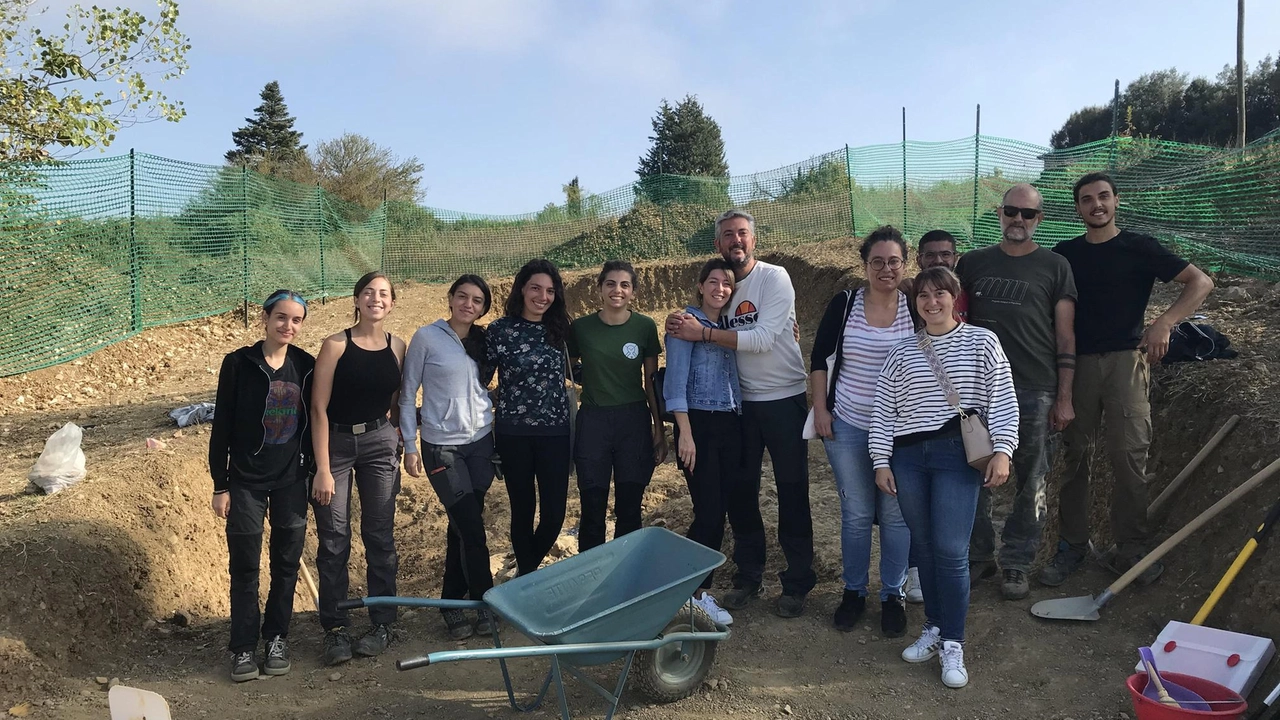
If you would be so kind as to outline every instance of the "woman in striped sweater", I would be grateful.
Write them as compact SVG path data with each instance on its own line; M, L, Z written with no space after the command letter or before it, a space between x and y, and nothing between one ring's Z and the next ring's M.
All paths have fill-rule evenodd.
M834 296L818 328L811 359L810 387L813 395L815 428L823 440L839 493L842 519L841 535L844 593L833 619L837 630L852 631L862 618L868 591L872 525L878 519L880 530L881 628L885 637L901 637L907 628L902 589L907 572L910 537L895 498L878 490L868 450L875 386L886 356L897 343L912 336L913 324L907 296L899 290L907 258L907 246L900 232L889 225L874 230L859 247L868 286ZM828 395L828 372L833 374L832 392ZM833 367L827 368L827 359L835 351Z
M924 270L915 280L913 301L926 326L915 337L899 344L889 354L877 382L869 443L878 488L896 497L910 531L913 556L918 564L927 618L921 636L901 654L906 662L919 663L941 655L942 681L947 687L960 688L969 682L963 659L964 632L970 593L968 550L980 487L997 487L1008 479L1010 459L1018 443L1018 407L1009 363L994 332L955 320L952 308L961 288L957 276L944 266ZM985 418L995 452L984 473L969 467L961 436L959 406L966 414L976 412ZM930 347L958 397L948 397L927 358Z

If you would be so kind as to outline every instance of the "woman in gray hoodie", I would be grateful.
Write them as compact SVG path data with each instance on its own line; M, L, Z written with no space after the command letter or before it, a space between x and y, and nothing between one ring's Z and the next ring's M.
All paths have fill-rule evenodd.
M420 477L424 469L449 518L442 598L479 600L493 584L483 515L484 497L494 478L493 406L486 388L493 375L493 368L483 366L485 355L485 329L473 324L491 309L491 290L485 281L476 275L462 275L449 289L450 317L421 328L413 335L405 360L400 398L401 428L405 443L405 468L411 476ZM462 610L450 609L441 611L450 636L456 640L492 632L491 619L486 611L479 611L474 627ZM415 406L419 388L423 389L420 415ZM421 455L414 443L420 431Z

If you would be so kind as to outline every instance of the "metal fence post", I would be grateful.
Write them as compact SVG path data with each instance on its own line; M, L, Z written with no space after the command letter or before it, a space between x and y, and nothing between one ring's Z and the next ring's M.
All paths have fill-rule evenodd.
M383 224L382 233L382 242L380 262L378 269L386 274L387 268L386 264L387 258L388 214L387 191L384 186L383 198L381 207Z
M851 151L847 143L845 149L846 168L847 184L849 196L850 222L850 236L857 238L854 195L854 186L855 186L851 161Z
M325 220L323 191L318 181L315 188L320 270L320 283L319 292L322 304L327 304L325 250Z
M131 328L134 333L141 330L143 325L142 308L142 283L140 249L137 242L136 225L136 197L137 193L136 172L136 155L135 150L131 148L129 152L129 250L131 305Z
M971 233L971 241L976 247L978 234L977 227L978 206L979 198L980 156L981 135L980 132L980 104L976 108L975 130L974 175L973 190L973 199Z
M244 326L247 330L249 326L248 309L249 287L249 253L248 249L249 233L249 204L247 184L248 180L248 171L246 165L242 163L241 172L242 207L242 235L241 239L242 253L242 274L243 316Z
M1113 172L1115 165L1115 157L1118 138L1118 119L1120 95L1119 84L1119 79L1116 79L1114 84L1113 107L1109 153L1108 158L1108 170Z
M901 231L905 234L907 230L908 197L907 188L907 145L906 122L906 110L904 106L902 109L902 173L903 187L902 191L903 207L902 206L903 219Z

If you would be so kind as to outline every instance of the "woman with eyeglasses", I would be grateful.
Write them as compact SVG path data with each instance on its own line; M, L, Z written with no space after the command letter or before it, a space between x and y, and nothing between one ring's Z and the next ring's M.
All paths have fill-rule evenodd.
M225 355L218 378L215 413L209 445L209 464L213 482L212 508L216 516L225 520L229 559L231 622L231 680L240 683L260 676L255 654L260 635L267 639L262 670L267 675L284 675L292 669L287 640L306 529L307 505L307 478L312 467L312 444L308 429L308 409L315 358L293 344L308 313L305 299L290 290L277 290L262 305L263 340ZM264 520L270 517L270 585L264 615L259 608L259 579Z
M1019 442L1019 410L1009 363L994 332L955 320L953 304L960 291L959 279L945 266L926 269L916 278L914 302L925 325L917 334L892 349L877 380L869 444L879 489L897 498L909 528L914 558L918 562L926 616L920 637L901 653L905 661L918 664L939 656L942 682L949 688L965 687L969 678L964 662L965 625L970 597L969 544L981 488L997 487L1007 481L1011 458ZM970 466L961 433L961 413L981 415L988 429L994 451L983 472Z
M892 226L881 226L868 235L859 248L868 285L835 295L820 322L811 356L810 384L817 434L822 437L839 492L842 518L841 539L844 589L843 598L833 617L837 630L853 631L864 612L868 590L872 524L878 520L880 529L881 627L885 637L902 637L907 623L902 589L907 575L910 538L895 497L877 490L868 442L877 377L891 348L913 334L914 324L907 296L900 290L907 257L907 245L901 233ZM827 393L828 373L835 375L831 393ZM826 359L835 352L834 366L828 368Z

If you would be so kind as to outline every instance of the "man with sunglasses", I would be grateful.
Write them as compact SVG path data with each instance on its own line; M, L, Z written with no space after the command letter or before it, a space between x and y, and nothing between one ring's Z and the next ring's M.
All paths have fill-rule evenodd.
M1017 184L1006 192L999 210L1002 238L1000 244L968 252L959 259L956 269L969 302L969 322L995 331L1011 364L1020 414L1019 443L1012 459L1017 478L1014 501L1002 531L998 567L1003 570L1002 595L1009 600L1025 598L1029 592L1028 574L1038 550L1047 514L1046 476L1050 466L1050 434L1065 429L1073 419L1072 391L1075 368L1074 316L1077 292L1069 262L1060 255L1039 246L1032 238L1043 217L1043 200L1038 190L1029 184ZM971 576L978 581L993 576L997 570L990 488L982 488L970 549Z
M1105 416L1105 445L1114 478L1111 506L1112 535L1116 543L1114 556L1104 560L1117 572L1125 572L1148 552L1151 532L1147 519L1146 460L1152 429L1149 399L1150 364L1158 363L1167 351L1172 328L1197 310L1213 287L1213 281L1198 268L1166 249L1154 238L1118 228L1115 222L1119 199L1113 179L1101 172L1080 177L1073 189L1076 211L1087 227L1085 234L1058 244L1053 251L1070 261L1080 292L1076 318L1078 365L1075 380L1075 407L1080 413L1064 434L1067 469L1062 482L1059 505L1060 537L1056 556L1038 575L1041 583L1052 588L1062 584L1089 556L1089 461ZM1178 300L1144 330L1147 305L1155 280L1184 284ZM1158 561L1137 579L1142 585L1154 582L1164 569Z

